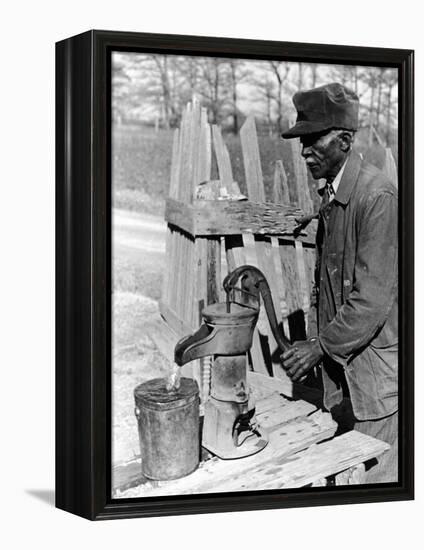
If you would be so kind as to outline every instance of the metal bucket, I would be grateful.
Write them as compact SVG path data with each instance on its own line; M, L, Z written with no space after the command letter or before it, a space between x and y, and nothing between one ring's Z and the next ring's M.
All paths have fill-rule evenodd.
M168 381L164 378L157 378L138 385L134 390L135 404L135 413L138 423L138 427L142 460L142 473L147 477L154 480L166 480L175 479L188 475L198 467L200 450L199 415L199 391L196 381L188 378L181 378L179 388L170 390L166 386Z

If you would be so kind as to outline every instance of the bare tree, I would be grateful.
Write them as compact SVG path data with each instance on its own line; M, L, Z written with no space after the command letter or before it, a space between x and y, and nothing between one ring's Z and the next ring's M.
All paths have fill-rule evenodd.
M276 87L274 97L276 103L277 109L277 127L280 133L283 129L283 120L284 102L283 97L284 87L287 86L289 73L291 68L290 63L277 61L269 61L268 64L270 68L276 82Z
M252 72L249 66L249 64L241 60L235 59L230 59L228 62L228 86L230 90L229 105L229 114L232 119L232 125L231 129L234 134L238 133L240 125L240 116L239 103L240 97L239 86L249 79Z
M392 119L393 99L394 91L397 85L398 80L397 71L395 70L388 70L385 74L385 78L386 90L385 94L386 98L386 104L385 108L386 112L385 121L386 128L385 129L385 137L387 145L390 146L393 138L392 133Z
M177 64L179 77L178 90L178 98L179 112L181 113L183 108L186 104L189 101L196 95L200 93L199 90L201 86L201 70L199 58L192 56L182 56L178 58Z
M297 86L298 90L301 90L303 87L303 79L304 67L303 63L299 62L298 65L298 75Z
M375 112L375 126L377 131L381 130L380 129L380 119L382 107L382 97L384 81L384 77L385 69L381 67L377 75L377 102Z
M170 77L176 71L175 62L175 57L164 55L152 55L151 57L156 67L159 80L160 96L162 104L162 111L164 124L167 129L174 125L178 117L177 107L175 99L175 88L170 87L173 80L175 86L175 79Z
M236 59L232 59L228 61L229 69L229 78L231 90L231 99L232 123L232 130L234 134L237 134L239 129L238 102L238 93L237 86L239 82L238 73L238 69L240 64Z
M384 142L396 144L397 108L397 70L389 68L348 66L275 61L251 61L193 56L116 53L113 58L113 90L112 103L114 120L139 119L159 124L168 129L179 123L183 107L195 94L208 109L209 118L212 123L227 123L232 132L238 133L243 115L242 109L253 109L268 127L270 135L275 131L281 132L285 129L288 110L292 110L292 95L301 87L315 87L326 82L337 81L347 86L356 92L360 100L360 126L374 128L370 132L371 142L377 130Z
M315 88L317 85L317 78L318 68L318 64L314 63L312 63L311 66L311 88Z
M198 89L208 108L210 116L210 121L214 124L219 124L223 117L223 108L228 102L228 89L225 85L227 77L227 60L213 57L211 58L199 58L198 62L199 64L200 84Z
M160 119L163 126L169 128L175 125L179 118L178 105L178 83L179 79L177 61L176 56L159 55L151 54L134 54L127 58L126 66L125 70L130 80L130 101L127 106L127 111L151 108L156 112L156 119Z
M131 100L130 89L131 78L127 73L125 61L120 56L115 54L112 59L112 112L113 120L119 124L122 122L128 109L128 105Z
M367 112L365 120L362 122L369 127L369 136L368 143L371 147L375 136L375 131L377 131L381 98L381 72L380 68L374 67L364 67L361 73L360 78L365 87L363 95L364 100L361 102L362 110Z

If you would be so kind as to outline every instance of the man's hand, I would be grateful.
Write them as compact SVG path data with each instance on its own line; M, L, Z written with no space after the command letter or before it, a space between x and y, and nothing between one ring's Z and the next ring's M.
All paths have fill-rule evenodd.
M283 367L286 371L288 376L294 381L298 381L302 377L312 368L317 365L322 358L324 354L317 338L313 338L305 341L296 341L281 357Z
M304 228L305 229L313 219L317 219L318 217L318 213L315 213L307 215L297 218L295 218L295 220L298 225L294 228L293 233L296 236L300 235L300 234Z

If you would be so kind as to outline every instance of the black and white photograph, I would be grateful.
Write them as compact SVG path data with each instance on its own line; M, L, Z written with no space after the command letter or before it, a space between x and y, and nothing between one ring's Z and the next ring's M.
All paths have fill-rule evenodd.
M327 490L331 487L383 486L399 483L398 274L399 70L386 65L333 64L305 61L136 52L115 50L111 54L110 86L111 112L111 499L121 499L301 489Z
M2 12L3 77L0 95L2 130L1 289L2 521L2 548L132 550L264 550L267 545L298 550L414 550L421 535L424 477L419 470L424 456L423 348L420 344L421 312L424 306L424 224L419 220L424 199L424 165L421 161L424 82L424 35L417 1L340 3L333 0L255 3L199 0L31 2L6 3Z

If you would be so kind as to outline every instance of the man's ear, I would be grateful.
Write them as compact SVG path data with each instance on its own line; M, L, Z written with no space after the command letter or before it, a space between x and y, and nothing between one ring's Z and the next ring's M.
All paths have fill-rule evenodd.
M346 153L350 151L353 141L353 136L350 132L346 131L341 131L338 136L340 143L340 147L343 152Z

